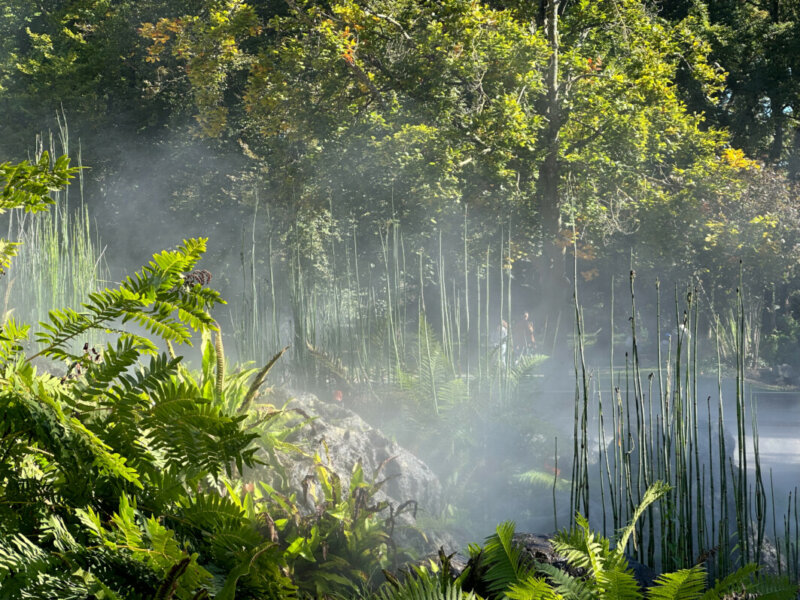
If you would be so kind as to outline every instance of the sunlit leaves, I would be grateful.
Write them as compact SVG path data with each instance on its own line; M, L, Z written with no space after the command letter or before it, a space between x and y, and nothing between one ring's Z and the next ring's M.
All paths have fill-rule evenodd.
M77 172L77 168L70 168L68 156L62 156L52 162L47 152L43 152L36 163L25 161L18 164L4 163L0 164L0 214L14 208L22 208L28 212L38 212L46 209L54 202L49 193L60 189L66 185L71 177ZM5 273L18 249L18 244L0 238L0 274Z
M42 323L44 331L37 333L38 340L45 345L39 354L74 360L81 358L69 352L69 343L90 330L108 328L133 321L161 339L172 342L191 344L192 331L217 327L207 310L222 300L217 292L197 284L186 286L182 273L191 272L205 249L205 239L184 240L184 246L174 251L165 251L154 256L153 260L139 272L125 279L119 288L114 290L106 289L89 295L90 302L84 304L84 313L68 309L50 311L50 323ZM151 351L155 348L146 338L138 337L138 342L143 350Z

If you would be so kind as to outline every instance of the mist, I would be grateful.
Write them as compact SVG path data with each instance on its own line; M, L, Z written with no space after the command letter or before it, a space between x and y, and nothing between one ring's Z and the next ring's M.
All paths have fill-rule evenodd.
M701 468L719 469L719 405L724 411L728 460L737 456L735 339L724 332L735 309L735 289L712 300L700 280L675 267L674 260L635 240L623 253L624 239L609 260L599 261L576 244L563 252L565 272L578 273L578 279L554 294L541 263L541 248L527 237L529 229L460 207L415 225L402 217L384 222L358 217L334 205L287 219L285 207L244 176L241 156L217 152L190 138L174 135L155 144L130 141L123 166L98 175L91 167L83 174L83 195L63 199L68 207L87 206L108 280L97 284L111 284L149 260L150 254L193 236L209 237L209 250L202 264L228 303L215 309L229 363L263 364L284 346L291 348L271 373L272 383L349 408L417 455L437 473L461 522L451 529L462 545L489 536L498 522L514 520L520 531L550 533L570 522L570 511L583 509L568 502L570 471L574 469L575 403L581 408L580 386L584 369L589 388L586 440L591 483L590 523L607 534L612 532L612 507L602 506L598 494L610 494L606 462L615 437L613 416L618 402L629 416L642 402L633 379L646 380L645 401L656 406L643 420L651 434L662 419L659 396L670 398L678 385L697 388L685 395L697 404ZM778 509L790 501L800 473L791 430L798 421L794 367L788 364L767 366L760 382L749 365L743 387L747 474L756 476L752 423L757 424L762 474L769 474L769 494ZM522 343L519 326L523 313L529 313L535 342ZM198 348L179 348L191 365L199 365ZM684 337L686 311L696 310L688 337ZM687 380L678 382L675 367L685 362ZM634 373L632 323L636 329L637 366ZM638 451L629 436L621 441L636 458ZM581 320L578 325L573 295L577 290ZM80 124L70 125L72 139L80 138ZM633 270L636 314L629 289ZM188 185L202 171L214 175ZM636 268L640 256L648 271ZM657 372L661 391L652 387ZM82 156L93 155L81 144ZM710 451L705 432L714 440ZM683 356L677 358L679 338Z
M0 286L5 318L37 322L62 305L79 310L82 294L117 286L159 252L191 238L208 238L203 260L175 286L218 289L225 301L209 311L219 332L194 335L191 345L157 344L183 368L219 401L224 383L239 382L248 418L306 415L308 406L286 403L311 396L344 421L357 416L374 429L382 449L394 443L429 467L441 485L441 503L414 516L423 536L452 542L451 553L492 536L501 522L514 521L517 531L550 536L585 515L591 528L611 539L630 522L654 482L671 485L662 502L643 513L627 554L662 573L701 564L715 577L751 561L796 578L800 466L800 212L796 207L798 135L792 142L759 97L742 116L736 80L727 80L713 36L689 15L634 1L622 13L566 2L550 16L512 1L436 8L420 2L367 11L260 4L226 7L224 32L203 28L206 10L193 20L149 6L110 16L116 29L102 30L112 46L102 59L120 69L83 70L0 78L0 99L13 119L0 146L0 162L66 154L83 169L66 190L50 190L56 206L48 213L26 215L18 208L1 218L9 238L24 245ZM74 356L112 341L122 328L146 336L151 329L118 321L104 333L71 341ZM35 367L65 381L74 366L36 356ZM239 467L242 491L253 494L258 470ZM286 477L307 503L309 479ZM67 91L56 101L49 77ZM70 76L84 83L71 92Z

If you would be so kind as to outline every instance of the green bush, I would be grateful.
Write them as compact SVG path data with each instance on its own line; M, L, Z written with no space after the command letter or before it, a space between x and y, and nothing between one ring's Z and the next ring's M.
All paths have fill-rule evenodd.
M587 520L578 514L575 529L558 533L553 540L553 551L565 558L572 572L567 572L549 564L538 563L513 542L514 524L509 522L501 524L483 546L470 546L471 558L465 570L454 580L449 577L449 557L441 556L442 565L414 567L404 581L391 580L378 596L379 600L404 600L408 599L449 600L472 598L523 600L557 600L561 599L590 600L636 600L642 598L665 600L713 600L745 594L776 599L794 600L799 588L786 578L755 578L757 567L751 564L741 568L710 587L706 586L706 574L702 565L660 575L653 586L642 591L623 552L631 536L635 535L634 524L647 508L665 495L670 488L662 483L656 483L648 489L630 524L621 532L613 548L610 540L591 531Z
M211 343L211 332L219 330L209 311L223 300L195 267L205 251L205 239L190 239L174 250L164 251L116 288L91 293L81 310L53 310L36 335L37 352L29 355L23 348L31 328L9 319L0 336L0 563L0 598L287 598L310 595L323 596L358 588L389 564L392 546L382 505L370 502L377 488L366 482L357 468L347 489L316 457L320 493L311 514L304 513L280 470L280 453L302 451L285 441L289 430L278 410L248 411L278 354L265 367L227 374L220 337ZM54 162L0 166L4 184L0 209L42 210L51 202L47 192L66 183L73 172L65 159ZM194 332L202 333L202 372L192 375L175 354L173 345L191 344ZM67 361L63 377L36 369L38 359ZM111 340L100 350L83 343L92 332L102 332ZM2 246L3 264L10 262L15 246ZM262 473L264 480L243 482L242 473Z

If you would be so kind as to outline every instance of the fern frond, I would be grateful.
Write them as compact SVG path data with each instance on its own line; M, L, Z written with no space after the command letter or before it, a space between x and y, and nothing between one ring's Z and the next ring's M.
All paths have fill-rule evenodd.
M690 569L684 569L658 576L655 581L655 585L648 589L647 597L654 600L693 600L701 597L706 586L706 574L703 566L696 566Z
M172 358L167 355L162 353L151 357L149 365L135 374L125 374L120 376L120 381L126 390L140 391L151 393L156 392L161 384L173 373L180 363L180 357Z
M708 589L701 597L706 600L717 600L722 598L731 591L740 591L746 584L750 582L753 575L757 572L758 568L756 564L752 563L743 566L728 575L722 579L717 581L713 587Z
M7 319L0 330L0 362L6 363L11 362L14 357L23 351L20 342L28 338L29 326L20 324L12 317Z
M184 523L201 530L212 530L232 526L237 528L244 524L245 516L243 509L232 499L215 493L202 493L183 500L180 511L180 518Z
M559 600L566 597L553 589L544 579L531 576L522 581L512 584L504 595L511 600Z
M529 374L538 366L545 362L549 358L545 355L538 354L532 355L527 354L520 357L516 364L515 364L508 369L508 382L512 387L516 387L522 379L524 377Z
M93 317L86 313L79 313L71 309L49 311L49 317L50 323L39 323L44 330L36 333L38 343L47 346L31 358L38 356L46 356L56 359L66 360L70 362L80 360L81 355L69 352L65 347L71 340L81 337L89 331L100 327L104 321L110 321L116 316L116 312L111 310L98 317Z
M761 600L795 600L800 592L797 582L793 582L787 577L761 576L753 583L745 586L746 592L753 595Z
M638 520L649 506L665 496L672 488L662 481L657 481L647 488L641 501L635 510L630 522L625 529L621 532L616 547L617 554L623 554L631 535L635 535L635 528Z
M556 476L552 473L548 473L544 471L534 470L531 470L515 475L515 479L520 482L531 485L538 488L549 489L553 488L554 477L556 481L556 489L559 491L568 490L570 485L570 481Z
M417 571L409 575L401 582L390 583L383 586L376 596L378 600L481 600L472 592L467 593L451 582L443 582L440 578L426 570L427 571Z
M115 320L120 319L122 323L135 322L151 333L165 340L180 343L191 343L190 329L201 330L215 327L214 319L206 311L215 304L222 301L218 293L201 286L194 286L188 290L183 288L182 269L191 270L201 254L201 249L205 247L205 240L185 240L183 247L173 251L165 251L154 256L154 260L132 276L126 278L117 290L108 289L89 294L89 301L83 305L85 312L78 312L67 309L50 312L50 322L41 324L44 330L36 335L45 348L35 356L43 355L71 360L77 359L66 350L66 343L93 329L102 329Z
M594 597L593 590L590 585L585 581L575 577L564 571L550 564L544 563L536 563L536 571L545 575L555 584L555 591L567 599L580 600L592 600Z
M593 576L605 569L605 562L609 555L609 541L602 536L598 538L591 530L587 520L581 515L577 515L575 520L577 527L569 532L559 532L554 538L552 544L556 553L564 557L571 566L588 570ZM627 566L626 562L623 570Z
M28 442L45 452L67 478L80 474L87 476L85 464L93 465L98 473L128 481L138 487L142 485L137 471L126 464L126 458L115 452L101 439L81 422L65 413L63 404L47 388L47 381L36 377L28 362L15 371L7 383L5 394L0 395L0 409L8 426L28 432L26 436Z
M46 552L21 533L6 537L0 536L0 589L4 598L56 598L68 600L78 600L87 597L88 591L81 581L58 568L60 561L52 555Z
M69 167L69 157L62 156L52 162L47 152L43 152L36 163L31 163L27 161L14 165L8 162L0 164L0 179L3 183L0 193L0 214L14 208L23 208L28 212L38 212L44 210L50 205L54 204L54 200L49 196L50 192L63 188L80 168Z
M5 274L6 270L10 267L12 260L17 254L20 244L3 239L0 239L0 274Z
M77 419L72 417L68 422L74 430L91 449L94 456L94 464L102 474L123 479L133 484L139 488L143 488L137 469L125 465L128 459L115 452L110 452L111 448Z
M87 383L76 388L76 398L78 402L87 403L107 392L109 386L131 367L137 363L141 353L141 349L133 338L125 337L119 339L115 347L108 344L103 354L103 360L99 363L92 363L87 370L85 379Z
M177 466L191 465L195 468L205 470L215 476L224 470L230 474L231 462L235 461L241 471L244 463L252 466L256 449L250 444L259 434L242 431L240 424L245 416L229 417L203 397L197 387L188 383L162 382L153 397L155 401L141 425L148 430L154 447L164 452L167 463Z
M179 344L190 343L191 335L189 328L180 321L170 316L175 307L165 303L160 303L151 310L145 311L138 307L132 310L125 309L121 310L122 323L135 322L144 328L150 333L164 340Z
M637 581L631 572L627 570L609 569L596 574L595 580L603 598L609 600L637 600L642 598Z
M264 541L263 535L255 526L253 521L240 524L231 523L215 530L213 538L211 538L210 543L211 550L214 556L223 560L232 553L243 550L254 549L261 545Z
M533 563L526 556L520 546L514 544L513 539L515 527L513 522L507 521L497 526L495 534L488 538L484 546L484 553L483 558L487 567L486 575L487 589L494 593L499 593L509 588L512 584L521 582L529 577L533 571Z

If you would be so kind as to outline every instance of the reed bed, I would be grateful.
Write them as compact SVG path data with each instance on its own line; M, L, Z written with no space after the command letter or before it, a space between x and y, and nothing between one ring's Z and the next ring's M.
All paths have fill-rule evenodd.
M90 218L83 196L83 172L78 177L78 198L70 198L69 188L51 194L56 202L51 210L33 215L16 209L4 216L7 229L6 238L21 243L19 251L6 275L0 281L0 296L3 300L2 321L14 318L21 322L35 323L46 318L49 311L64 307L79 308L87 293L100 289L108 284L109 274L104 258L104 252ZM69 132L63 115L58 119L59 129L57 134L37 138L34 160L38 160L46 148L52 158L70 152ZM94 343L98 340L77 340L75 344ZM81 154L78 148L76 163L81 166Z
M656 322L647 324L657 333L649 348L641 343L634 270L629 275L630 343L622 366L615 362L613 351L607 372L591 371L580 358L584 347L581 313L577 311L576 379L583 382L576 390L571 508L588 514L605 532L618 530L628 523L645 490L655 479L667 482L672 489L661 506L651 506L637 525L636 539L627 550L638 560L666 572L704 562L711 572L721 577L748 562L768 563L780 573L798 580L796 491L790 495L782 532L778 530L772 481L765 478L759 451L757 407L745 378L745 358L752 327L739 284L733 316L724 326L717 317L702 310L697 288L675 289L669 321L662 314L660 285L656 284ZM722 344L732 345L734 359L733 392L725 384ZM714 394L705 393L712 378L700 372L710 366L706 356L713 352L716 358ZM700 322L711 325L712 336L700 342ZM591 445L597 449L592 461L586 451ZM609 328L615 330L613 301ZM596 376L599 382L590 389L586 382ZM725 420L732 402L735 418ZM587 424L595 421L597 434ZM767 542L768 525L773 537Z
M507 397L516 374L512 330L503 331L500 323L512 324L511 233L503 230L500 244L479 247L480 242L470 236L473 225L465 212L458 252L452 252L453 241L440 232L429 239L405 235L397 221L390 220L377 231L363 232L351 221L323 240L282 237L258 227L259 208L256 204L253 221L244 232L241 259L241 311L230 312L239 356L259 362L274 354L275 348L291 345L293 354L286 375L321 385L397 384L405 372L418 372L426 364L429 370L439 352L449 369L447 380L462 379L469 391L488 388L495 397ZM429 373L431 403L436 407L441 382ZM285 281L285 285L271 285L276 281ZM308 248L317 249L311 257Z
M571 451L552 457L554 465L571 463L569 495L570 515L580 510L608 534L626 525L650 484L661 479L673 487L664 503L648 508L629 551L640 561L668 572L702 562L720 577L747 562L774 561L781 574L798 577L798 492L790 494L785 514L760 461L756 412L744 371L757 357L757 310L749 307L738 291L735 305L720 318L703 305L697 289L675 289L665 311L660 286L655 290L655 315L645 324L639 314L634 271L626 283L630 320L615 324L615 282L611 283L609 338L630 337L630 345L623 354L610 345L607 368L590 367L585 352L589 337L580 301L536 313L542 291L521 288L514 278L515 237L510 227L498 227L490 243L465 211L459 236L443 231L427 237L406 234L395 219L387 220L377 231L362 231L354 218L335 223L330 211L321 218L326 227L296 226L304 235L270 233L259 225L259 207L243 235L242 270L244 312L232 316L239 356L263 362L287 344L294 354L282 365L284 377L306 386L315 385L321 394L365 395L377 406L388 389L401 389L416 402L410 421L418 428L451 426L446 416L454 411L519 411L547 403L547 388L534 397L531 386L522 385L542 359L515 354L514 325L516 314L528 309L535 315L538 352L556 353L565 345L563 325L573 312L574 407ZM535 474L528 479L546 481L557 523L558 470L555 466L546 478ZM436 433L439 443L457 445ZM705 391L710 381L716 382L713 394ZM479 444L472 450L479 455L486 447Z

